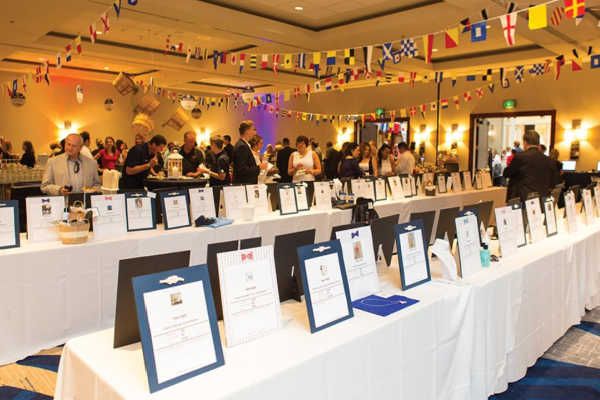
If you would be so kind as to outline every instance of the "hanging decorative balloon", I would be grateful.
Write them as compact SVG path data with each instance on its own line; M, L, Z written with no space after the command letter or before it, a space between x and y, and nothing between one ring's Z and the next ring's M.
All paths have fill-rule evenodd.
M104 102L104 106L106 111L111 111L113 107L114 103L113 99L111 98L106 98Z
M196 107L192 109L191 114L192 118L197 119L199 119L202 115L202 110L198 107Z
M197 100L192 96L188 94L189 95L185 95L181 98L180 103L181 106L184 110L189 111L193 110L196 106L197 104Z
M83 103L83 90L81 86L81 85L78 84L76 87L76 99L79 105Z

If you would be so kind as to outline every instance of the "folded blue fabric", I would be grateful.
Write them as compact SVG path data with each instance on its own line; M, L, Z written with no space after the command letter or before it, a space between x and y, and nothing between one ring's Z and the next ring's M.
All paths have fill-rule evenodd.
M387 298L375 295L371 295L361 299L356 300L352 304L354 308L384 317L417 303L419 300L409 298L404 296L394 295Z
M216 228L232 224L233 223L233 219L221 218L220 217L215 219L215 222L207 226L214 228Z

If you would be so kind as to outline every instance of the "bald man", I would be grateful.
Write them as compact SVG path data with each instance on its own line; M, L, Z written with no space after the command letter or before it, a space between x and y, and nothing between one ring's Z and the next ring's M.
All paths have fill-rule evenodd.
M65 140L65 153L49 159L43 178L41 186L41 190L48 195L67 195L71 193L82 193L84 188L92 190L98 190L100 186L100 181L97 170L97 164L95 160L81 155L81 149L83 145L83 141L79 134L69 134Z

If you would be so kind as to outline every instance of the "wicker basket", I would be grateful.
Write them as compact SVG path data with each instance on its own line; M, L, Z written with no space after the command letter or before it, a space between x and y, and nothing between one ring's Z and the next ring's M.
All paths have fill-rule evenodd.
M118 76L114 80L112 84L121 95L126 95L132 93L136 93L138 89L136 85L132 79L126 74L121 71Z
M90 223L86 220L82 220L78 221L70 222L68 223L62 222L58 224L58 230L59 238L63 244L81 244L87 242Z
M180 106L176 111L170 118L167 122L164 123L163 126L169 126L177 131L181 130L186 123L189 119L188 113L182 108Z
M136 107L134 111L136 113L143 113L149 116L153 114L160 106L160 101L153 96L155 95L150 94L146 94L139 100Z
M75 201L72 206L69 207L69 213L68 215L69 221L80 221L85 219L85 216L86 212L83 203L80 201Z

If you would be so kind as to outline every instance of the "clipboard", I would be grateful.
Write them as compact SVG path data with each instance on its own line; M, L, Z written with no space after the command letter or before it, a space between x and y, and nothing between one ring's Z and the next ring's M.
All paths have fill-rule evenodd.
M187 227L191 226L191 220L189 214L189 201L188 194L187 190L175 190L173 191L163 192L160 197L161 203L161 207L163 218L164 229L168 230L180 228ZM184 205L186 212L187 216L187 220L185 224L175 226L169 222L166 210L166 199L181 196L185 197L184 198Z
M171 270L149 275L140 276L132 279L133 286L145 365L148 379L149 388L152 393L181 382L224 365L224 357L220 338L210 282L206 265L196 266ZM199 282L202 286L206 308L201 312L206 312L215 356L215 361L199 367L183 374L159 383L155 357L145 297L145 293L156 292L165 289L182 287ZM187 300L181 297L178 299L171 294L171 306L177 306L177 301L183 302Z
M279 200L279 207L280 215L290 215L299 213L296 195L296 191L295 184L291 183L279 183L277 187L278 198ZM294 209L284 211L282 205L283 204L281 200L282 192L284 190L292 190L294 197Z
M299 247L297 250L300 266L302 281L305 297L311 333L315 333L328 328L334 325L351 318L354 316L351 301L348 281L344 265L340 241L336 240L334 241L324 242L316 244ZM319 326L316 325L313 304L313 299L309 287L307 277L307 261L322 257L335 254L339 266L347 310L346 314L334 320Z
M156 229L157 224L156 211L156 196L154 193L142 191L135 192L125 192L125 202L126 220L127 232L141 231L148 230L152 230ZM141 201L145 198L149 198L151 206L151 227L145 228L141 228L135 229L130 227L129 220L129 212L130 214L129 201L131 199L135 199L135 203L136 207L139 207L137 198Z
M0 250L3 249L16 248L20 247L20 232L19 209L18 200L7 200L5 201L0 201L0 209L12 208L12 214L14 230L14 244L4 245L0 244Z
M396 242L398 253L397 252L400 273L402 290L407 290L425 283L431 281L431 276L429 260L427 252L428 242L424 236L425 229L423 221L419 219L402 224L396 225L394 229ZM423 256L425 261L426 273L426 277L421 280L407 284L404 264L404 260L402 256L404 248L400 235L409 234L420 235L423 252ZM409 247L411 244L410 237L407 242ZM412 245L417 245L416 244L413 239Z

